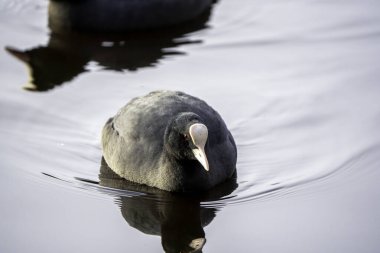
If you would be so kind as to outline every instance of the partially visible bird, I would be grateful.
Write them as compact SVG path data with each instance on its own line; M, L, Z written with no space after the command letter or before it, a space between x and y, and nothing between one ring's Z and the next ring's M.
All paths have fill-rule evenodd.
M122 108L114 117L109 119L103 128L102 139L103 156L110 168L120 176L130 181L174 192L198 192L208 190L232 177L236 172L237 149L233 138L219 114L205 102L195 97L176 91L156 91L142 97L135 98Z
M141 30L147 30L173 26L180 25L197 18L211 9L214 0L90 0L50 0L48 11L49 15L48 22L51 29L55 31L81 31L104 32L121 32Z

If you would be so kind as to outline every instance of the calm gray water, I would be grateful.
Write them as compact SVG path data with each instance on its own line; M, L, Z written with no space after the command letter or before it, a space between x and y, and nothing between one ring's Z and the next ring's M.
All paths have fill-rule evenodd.
M1 78L0 109L0 252L171 252L185 251L188 242L196 238L207 238L202 252L380 252L380 130L380 2L368 0L324 1L284 0L221 0L213 8L210 16L180 31L134 36L90 36L82 34L60 36L52 33L48 26L48 0L1 0L0 5L0 74ZM205 196L194 198L174 196L129 185L114 179L98 177L104 168L101 161L100 134L104 122L130 99L157 89L181 90L205 100L222 115L233 134L238 146L237 185L231 184ZM29 60L29 67L21 60Z

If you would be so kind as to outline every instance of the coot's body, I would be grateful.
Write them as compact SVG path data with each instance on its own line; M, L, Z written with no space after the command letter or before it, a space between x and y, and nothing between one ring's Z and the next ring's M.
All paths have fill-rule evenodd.
M219 114L203 101L181 92L163 91L156 91L145 96L133 99L118 112L116 116L108 120L103 129L102 137L103 155L110 168L120 176L128 180L169 191L182 192L194 192L207 190L231 177L235 173L237 152L233 138Z

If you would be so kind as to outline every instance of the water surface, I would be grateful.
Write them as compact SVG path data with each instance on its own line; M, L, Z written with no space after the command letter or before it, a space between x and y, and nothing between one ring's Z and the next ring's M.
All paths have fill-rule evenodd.
M379 197L380 163L380 104L379 100L380 30L379 2L370 0L350 1L270 1L224 0L217 3L208 15L185 28L152 34L116 35L56 34L48 24L48 1L13 0L0 2L0 62L1 80L0 111L0 197L1 203L0 252L103 252L176 252L189 249L184 246L195 238L207 238L202 252L377 252L380 247ZM113 178L98 177L102 170L100 132L105 121L130 99L157 89L171 89L180 90L204 99L222 115L235 138L238 148L237 181L207 195L199 197L178 197L125 184ZM33 64L24 64L26 57L33 60Z

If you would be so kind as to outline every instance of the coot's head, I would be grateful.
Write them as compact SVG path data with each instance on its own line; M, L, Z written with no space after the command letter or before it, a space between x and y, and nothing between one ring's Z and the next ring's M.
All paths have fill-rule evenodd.
M209 166L207 156L205 150L205 146L207 141L208 135L208 131L207 127L202 120L200 116L194 113L188 112L178 114L168 126L165 133L165 146L169 154L180 160L198 160L202 164L203 168L207 171L209 170Z

